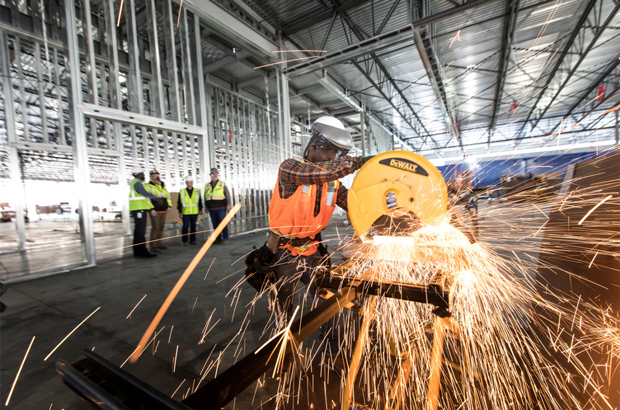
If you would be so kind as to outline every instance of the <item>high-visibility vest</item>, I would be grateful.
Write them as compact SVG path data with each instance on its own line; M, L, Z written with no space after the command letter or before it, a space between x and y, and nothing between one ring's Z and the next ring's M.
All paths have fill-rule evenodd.
M290 198L282 199L279 192L279 183L276 182L269 208L269 225L271 230L278 235L290 238L306 238L315 239L316 235L326 228L335 209L337 199L339 180L322 183L321 205L318 215L314 217L314 210L318 185L300 185ZM312 242L302 247L295 247L290 244L283 246L291 251L293 255L310 255L317 251L318 242Z
M179 193L181 199L182 207L182 215L194 215L199 213L199 209L198 202L199 204L200 193L198 189L194 188L191 196L186 188L182 188Z
M147 210L154 209L150 199L141 195L136 191L135 186L138 183L144 186L141 180L134 178L130 184L129 203L129 207L130 211L141 210Z
M205 201L214 200L220 200L225 199L225 193L224 189L225 183L222 181L218 180L213 190L209 182L205 186Z
M172 208L172 204L169 192L167 190L163 184L159 183L161 184L147 184L150 188L152 193L159 198L162 197L167 199L168 206Z

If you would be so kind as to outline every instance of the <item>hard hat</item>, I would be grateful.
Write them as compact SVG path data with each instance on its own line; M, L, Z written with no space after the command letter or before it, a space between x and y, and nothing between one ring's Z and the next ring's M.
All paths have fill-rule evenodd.
M144 172L142 167L137 165L132 168L132 175L136 175Z
M149 173L151 175L155 175L160 173L156 170L156 169L152 169Z
M211 168L210 170L210 174L219 174L218 169L216 168Z
M192 182L194 181L192 176L190 175L189 175L185 177L185 182Z
M344 124L336 118L331 116L323 116L318 119L312 124L311 131L311 138L304 152L304 157L308 155L309 151L309 147L313 146L330 145L341 151L336 156L339 157L347 154L353 145L352 138L350 134L345 128Z

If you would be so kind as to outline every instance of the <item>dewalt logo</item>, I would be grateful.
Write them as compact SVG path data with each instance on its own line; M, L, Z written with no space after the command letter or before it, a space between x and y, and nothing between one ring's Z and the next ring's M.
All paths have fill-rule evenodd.
M390 167L409 172L424 176L428 176L428 173L418 164L412 161L406 159L400 158L387 158L380 161L379 163Z

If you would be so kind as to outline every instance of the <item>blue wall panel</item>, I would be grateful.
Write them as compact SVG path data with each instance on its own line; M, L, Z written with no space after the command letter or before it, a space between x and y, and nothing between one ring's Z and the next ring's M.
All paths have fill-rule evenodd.
M575 163L597 157L596 152L588 153L567 154L556 156L543 156L528 158L511 159L476 163L472 164L465 162L461 164L454 164L438 167L444 178L445 179L454 179L457 173L462 172L467 169L471 169L474 186L482 187L493 186L499 186L501 176L506 174L523 176L528 177L532 174L538 174L554 172L558 172L562 179L569 164Z

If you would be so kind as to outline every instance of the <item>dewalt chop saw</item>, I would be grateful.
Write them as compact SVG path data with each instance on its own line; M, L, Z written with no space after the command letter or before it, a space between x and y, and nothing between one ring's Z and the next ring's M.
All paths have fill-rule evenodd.
M447 215L448 197L446 185L438 169L422 156L408 151L390 151L373 157L358 172L348 192L348 216L357 236L363 240L350 243L368 242L364 238L389 236L392 243L397 243L400 236L406 237L425 225L439 226ZM342 397L341 410L349 409L353 398L353 389L361 361L371 322L374 320L374 311L377 301L377 297L369 295L363 313L364 318L348 370ZM427 410L436 410L438 406L440 371L442 358L443 332L452 329L450 318L438 317L435 330L438 337L434 338L433 353L428 389ZM367 294L371 294L373 286L379 289L403 289L408 286L414 288L411 284L381 280L371 267L367 272L353 278L348 273L348 267L355 263L355 255L351 259L332 269L330 275L343 283L354 284L360 283ZM422 263L433 257L436 252L420 250L414 245L408 245L407 252L412 260ZM389 391L387 403L399 403L404 393L397 382ZM398 381L405 381L409 378L407 358L403 358L403 362L399 371ZM420 291L428 298L435 285L419 286ZM447 305L435 311L448 312ZM402 238L407 244L414 244L407 238ZM425 302L423 297L417 302Z
M446 185L438 169L422 156L408 151L391 151L372 157L359 171L348 193L348 215L356 234L360 237L373 229L399 235L399 231L415 229L419 222L435 226L440 224L447 212L448 197Z

